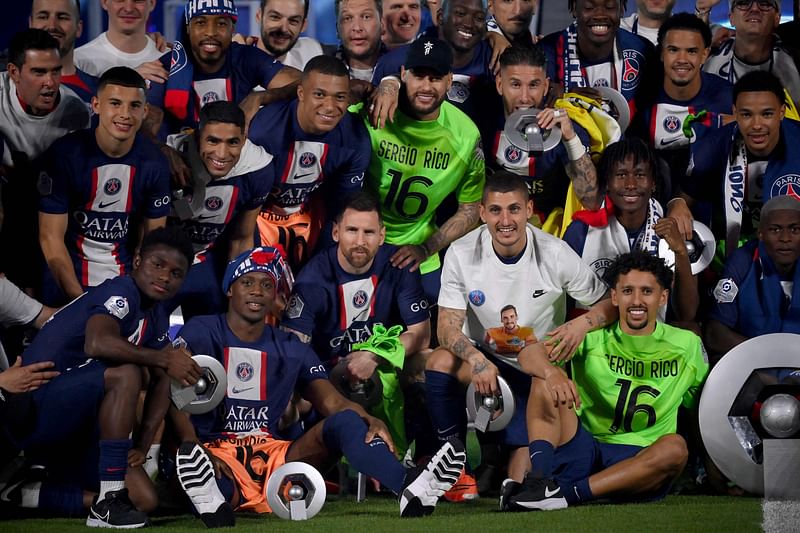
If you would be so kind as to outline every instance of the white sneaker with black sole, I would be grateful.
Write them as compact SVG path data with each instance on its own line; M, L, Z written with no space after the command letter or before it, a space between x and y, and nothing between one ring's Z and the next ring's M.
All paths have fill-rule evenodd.
M226 527L232 527L236 524L233 510L220 491L217 485L213 463L201 444L190 442L185 442L180 445L176 458L176 471L181 486L188 496L204 524L209 528Z
M87 527L122 529L142 528L150 524L146 514L136 509L130 500L127 488L116 491L108 492L103 500L96 501L90 508L86 523Z
M509 497L509 507L513 510L554 510L566 508L568 504L562 493L559 485L552 478L535 478L528 473L523 480L522 486L517 489L515 494Z
M450 439L430 459L425 466L408 472L400 497L400 511L401 517L416 517L429 515L433 512L440 497L456 483L466 462L466 453L463 443L457 439Z

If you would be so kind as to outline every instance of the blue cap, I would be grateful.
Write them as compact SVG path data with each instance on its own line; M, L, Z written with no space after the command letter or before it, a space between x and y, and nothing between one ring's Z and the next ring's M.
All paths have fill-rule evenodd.
M276 248L263 246L255 248L241 254L228 264L224 273L222 286L223 292L227 293L233 283L240 277L251 272L265 272L272 277L277 291L288 296L291 291L294 280L290 267L285 262L280 250Z

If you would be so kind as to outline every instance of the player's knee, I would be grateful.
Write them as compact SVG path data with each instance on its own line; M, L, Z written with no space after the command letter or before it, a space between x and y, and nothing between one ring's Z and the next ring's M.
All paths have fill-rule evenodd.
M141 390L142 382L141 370L137 365L129 364L123 364L118 366L107 368L104 374L104 378L107 390L116 389L123 389L133 391L137 394Z
M655 458L657 463L670 475L677 475L682 471L686 464L688 459L688 448L686 442L683 437L677 434L669 434L658 439L654 445L658 447L659 452Z
M435 371L453 375L456 373L457 367L460 360L448 350L443 348L440 348L435 350L428 356L425 367L426 371Z
M155 488L149 480L141 479L133 479L132 476L128 476L126 483L128 486L130 498L135 507L146 514L150 514L157 510L159 502ZM139 477L144 478L144 476Z

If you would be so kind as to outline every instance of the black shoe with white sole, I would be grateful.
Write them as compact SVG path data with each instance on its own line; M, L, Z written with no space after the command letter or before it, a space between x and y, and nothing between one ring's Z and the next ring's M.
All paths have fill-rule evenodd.
M552 478L535 478L527 473L521 487L509 499L510 507L514 510L553 510L566 508L569 505L564 497L558 484Z
M513 479L508 478L503 481L501 488L501 492L499 502L500 511L516 511L525 510L511 503L511 497L516 495L522 488L522 484L513 480Z
M424 467L409 470L400 496L400 511L401 517L416 517L430 515L434 510L439 498L456 483L466 462L466 453L463 443L457 439L451 439L446 442L430 459Z
M116 491L108 492L104 499L95 502L90 508L86 524L89 527L124 529L142 528L150 524L146 514L136 509L130 500L127 488Z
M220 491L217 485L213 463L208 454L200 444L189 442L183 442L180 447L176 457L176 471L181 486L190 499L201 519L208 528L231 527L235 526L235 518L233 510Z

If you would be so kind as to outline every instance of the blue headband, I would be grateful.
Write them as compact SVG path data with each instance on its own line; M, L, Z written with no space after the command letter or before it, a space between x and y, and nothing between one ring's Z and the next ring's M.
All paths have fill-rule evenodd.
M237 258L230 262L226 268L222 286L223 292L227 293L233 283L240 277L251 272L265 272L272 277L277 291L288 294L291 290L294 281L291 270L284 260L280 250L272 247L258 247L240 254Z
M198 16L209 15L220 15L229 16L235 23L239 15L233 0L189 0L186 4L184 12L185 16L185 22L188 26L190 20Z

